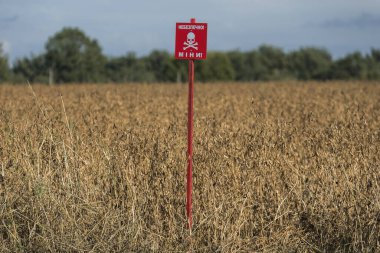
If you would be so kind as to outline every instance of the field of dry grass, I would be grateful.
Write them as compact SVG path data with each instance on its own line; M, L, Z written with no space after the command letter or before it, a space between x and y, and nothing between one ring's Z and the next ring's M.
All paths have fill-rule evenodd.
M0 86L0 252L185 252L192 248L192 252L380 252L380 83L266 83L260 84L199 84L195 86L193 233L190 237L186 227L185 206L187 91L186 85L71 85L55 87L41 86Z

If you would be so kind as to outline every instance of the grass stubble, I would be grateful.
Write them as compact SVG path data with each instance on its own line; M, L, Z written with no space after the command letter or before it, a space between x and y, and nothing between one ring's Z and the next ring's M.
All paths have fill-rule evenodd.
M380 83L289 83L237 84L199 84L195 86L193 229L191 239L186 227L185 206L187 91L186 85L72 85L52 87L35 85L31 86L0 86L0 252L186 252L191 247L194 252L380 252Z

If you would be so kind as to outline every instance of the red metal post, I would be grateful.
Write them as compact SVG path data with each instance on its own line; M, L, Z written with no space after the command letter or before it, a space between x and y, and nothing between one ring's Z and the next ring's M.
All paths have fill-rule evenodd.
M190 232L192 228L192 158L193 128L193 118L194 112L193 108L194 86L194 60L189 60L188 76L189 82L189 86L188 109L188 139L187 162L187 195L186 212L188 220L188 224ZM191 18L191 24L196 22L194 18Z

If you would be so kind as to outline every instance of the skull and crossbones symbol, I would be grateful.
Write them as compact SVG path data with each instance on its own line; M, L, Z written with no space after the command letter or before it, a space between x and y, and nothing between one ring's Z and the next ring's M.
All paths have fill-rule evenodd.
M187 39L184 43L183 51L184 50L188 50L186 49L192 48L196 50L198 50L198 44L199 43L195 42L195 34L193 32L189 32L187 35Z

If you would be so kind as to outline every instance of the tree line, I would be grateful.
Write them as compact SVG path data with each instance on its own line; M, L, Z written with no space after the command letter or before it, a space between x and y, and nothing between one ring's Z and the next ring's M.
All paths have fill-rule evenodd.
M79 28L64 28L49 38L45 45L45 51L41 54L17 59L10 69L8 59L0 46L0 82L23 83L27 81L37 83L59 83L118 82L185 82L187 78L187 64L183 61L175 60L173 56L166 51L154 50L148 56L137 57L135 53L128 53L122 56L114 57L105 57L97 40L90 38ZM227 81L247 81L292 80L380 80L380 49L372 49L370 53L365 55L359 52L353 52L335 61L326 49L310 47L303 48L287 53L280 48L268 45L263 45L254 50L245 52L237 50L226 52L208 52L207 60L199 61L195 64L196 80L202 82Z

